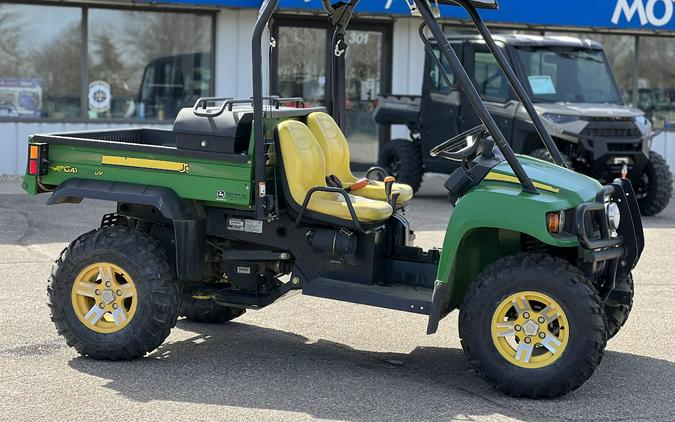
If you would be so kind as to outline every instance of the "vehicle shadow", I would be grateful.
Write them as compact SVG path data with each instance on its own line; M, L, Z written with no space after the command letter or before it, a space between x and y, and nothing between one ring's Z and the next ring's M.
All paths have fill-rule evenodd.
M666 419L673 414L673 400L663 400L663 395L654 395L653 391L672 391L672 383L675 378L675 363L664 360L609 351L596 373L583 387L567 396L556 400L540 401L508 398L491 389L471 371L459 348L418 347L409 353L391 353L357 350L345 345L325 340L311 342L305 337L288 332L235 322L219 326L199 325L179 320L179 326L189 338L167 343L144 358L130 362L105 362L79 357L70 361L69 365L76 370L106 380L105 386L130 400L141 402L160 400L303 413L317 418L355 421L376 420L447 420L457 418L472 420L474 416L505 416L522 420L563 419Z

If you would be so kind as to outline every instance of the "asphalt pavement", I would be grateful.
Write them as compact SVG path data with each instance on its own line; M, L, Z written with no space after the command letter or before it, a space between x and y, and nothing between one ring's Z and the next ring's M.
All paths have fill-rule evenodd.
M495 392L472 372L459 346L456 312L441 322L438 335L425 336L426 317L297 295L259 311L250 311L233 322L217 326L196 324L181 320L161 348L133 362L100 362L78 356L56 333L46 305L46 281L54 259L70 240L99 225L101 216L113 208L108 202L86 201L79 205L45 206L47 195L32 197L21 193L14 178L0 182L0 420L104 421L111 420L219 420L228 421L261 420L425 421L430 420L626 420L675 421L675 266L675 204L658 216L645 219L647 248L635 273L636 293L634 310L625 328L609 343L601 366L584 386L563 398L541 401L513 399ZM407 213L417 233L417 243L425 247L440 246L451 210L442 190L442 178L430 177Z

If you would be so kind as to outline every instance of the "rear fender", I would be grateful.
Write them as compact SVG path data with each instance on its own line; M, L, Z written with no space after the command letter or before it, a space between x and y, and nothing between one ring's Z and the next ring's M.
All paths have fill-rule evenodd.
M172 190L168 188L119 182L109 182L96 180L76 179L69 179L57 187L47 202L48 204L79 203L85 198L148 206L156 208L163 216L173 222L176 251L176 271L179 279L191 281L198 281L203 277L204 269L206 222L206 214L201 203L191 200L182 199Z

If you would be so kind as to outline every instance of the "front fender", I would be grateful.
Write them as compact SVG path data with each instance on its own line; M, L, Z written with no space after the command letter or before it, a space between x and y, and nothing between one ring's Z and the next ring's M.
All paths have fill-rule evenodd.
M489 264L504 256L521 252L521 235L526 234L548 245L561 248L575 248L579 246L578 237L571 235L552 235L547 231L546 216L548 212L564 210L576 207L582 198L540 190L540 194L531 194L523 192L519 185L486 181L474 188L459 200L448 224L439 263L436 281L432 300L433 304L427 333L435 333L439 319L458 306L468 283Z

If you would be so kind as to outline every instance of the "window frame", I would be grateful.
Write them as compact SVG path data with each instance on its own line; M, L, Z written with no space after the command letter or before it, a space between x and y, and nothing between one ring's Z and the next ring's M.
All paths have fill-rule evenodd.
M89 65L88 61L89 43L88 37L89 25L89 10L94 9L171 13L186 13L206 16L210 18L210 23L211 40L210 44L211 64L211 72L210 91L215 95L217 73L216 72L216 57L217 18L218 8L199 8L160 6L135 6L131 4L123 5L116 5L103 3L99 4L94 4L79 2L65 3L61 1L32 1L28 0L18 1L9 0L8 4L40 6L55 6L80 10L81 15L80 26L81 43L80 62L80 115L76 117L61 118L49 117L28 117L0 116L0 123L64 123L119 124L171 124L174 119L153 119L101 118L93 119L88 117Z

